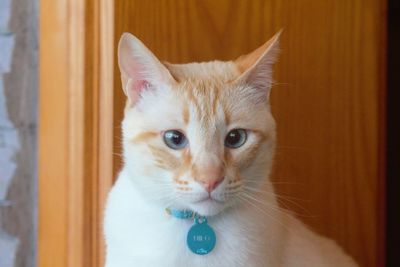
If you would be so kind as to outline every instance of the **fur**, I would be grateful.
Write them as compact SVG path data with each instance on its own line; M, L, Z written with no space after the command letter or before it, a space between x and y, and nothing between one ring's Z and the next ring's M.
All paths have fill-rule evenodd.
M275 122L269 109L269 97L272 81L272 67L278 52L279 34L253 52L234 61L225 62L217 61L202 63L179 64L161 63L136 37L124 33L119 44L119 61L123 88L128 99L122 124L124 156L124 166L108 198L105 216L105 235L107 248L106 267L184 267L229 267L238 266L261 267L331 267L335 266L350 267L358 266L336 243L313 232L289 212L279 207L269 176L271 171L276 141ZM217 241L215 249L209 254L200 256L190 252L186 245L186 235L194 221L177 219L167 214L165 208L189 209L208 217L208 223L216 231ZM166 130L180 130L187 138L190 145L180 150L174 150L166 146L162 137ZM236 128L247 129L247 141L239 148L231 149L224 146L224 139L229 131ZM222 176L223 180L210 193L202 183L214 175Z

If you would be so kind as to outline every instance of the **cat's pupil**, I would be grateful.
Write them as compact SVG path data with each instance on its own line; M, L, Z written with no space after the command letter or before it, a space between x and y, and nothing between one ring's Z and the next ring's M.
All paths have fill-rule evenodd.
M225 141L225 146L229 147L230 148L237 148L241 146L246 142L247 136L246 131L243 129L233 129L235 130L231 130L227 135Z
M240 140L240 136L238 132L237 131L233 131L229 133L228 136L228 142L231 144L235 144L239 142Z
M182 134L179 133L179 132L173 131L175 132L169 133L169 137L172 141L173 143L178 145L179 144L181 143L183 138Z
M169 130L164 133L164 141L167 146L173 149L180 149L184 148L187 144L188 142L184 134L180 132L177 130Z

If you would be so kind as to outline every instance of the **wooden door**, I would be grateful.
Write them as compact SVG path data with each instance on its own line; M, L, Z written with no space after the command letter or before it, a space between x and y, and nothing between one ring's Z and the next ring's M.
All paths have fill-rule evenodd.
M294 210L300 218L318 232L334 239L363 266L382 266L382 229L383 149L383 129L384 63L385 1L375 0L328 1L276 0L230 1L226 0L178 1L150 1L131 0L115 2L115 45L123 31L130 32L137 36L161 59L176 63L217 59L228 60L250 51L269 39L274 33L283 28L280 59L275 69L275 78L277 82L272 91L272 109L278 124L278 144L275 169L272 179L276 184L282 205ZM119 72L115 66L115 142L120 135L119 125L125 98L120 89ZM115 172L119 169L120 158L115 156ZM120 154L117 146L115 154Z
M40 15L40 118L39 143L39 267L74 267L103 266L104 249L101 225L105 199L113 179L120 168L120 124L125 98L120 87L119 72L115 63L116 45L122 32L130 32L136 35L161 59L179 63L219 59L223 60L232 59L257 47L283 27L280 59L275 68L275 85L272 92L272 109L278 124L278 144L275 168L272 177L279 193L282 206L287 206L316 231L334 239L364 267L383 266L384 132L385 21L386 2L379 0L175 0L41 0Z

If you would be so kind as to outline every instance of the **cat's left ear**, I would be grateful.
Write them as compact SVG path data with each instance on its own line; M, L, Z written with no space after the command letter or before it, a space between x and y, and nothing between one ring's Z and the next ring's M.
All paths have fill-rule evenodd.
M261 93L268 99L272 83L272 67L276 60L277 56L279 52L279 38L282 30L277 33L269 40L264 44L252 52L248 54L241 56L234 61L238 69L242 74L237 78L236 82L240 84L247 85L257 89Z
M176 82L167 69L145 45L137 38L131 34L127 33L124 33L119 41L118 50L118 61L121 75L122 84L124 92L128 98L129 106L132 107L138 102L143 92L151 88L159 88L166 85L168 86L172 85Z

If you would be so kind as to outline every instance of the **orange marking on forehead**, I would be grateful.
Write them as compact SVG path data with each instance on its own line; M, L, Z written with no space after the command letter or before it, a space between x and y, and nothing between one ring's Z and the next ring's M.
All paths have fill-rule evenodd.
M212 110L211 114L215 116L217 115L217 109L219 98L219 88L215 88L217 89L214 89L213 102L212 106Z
M190 115L189 112L189 108L187 104L185 104L183 108L183 120L186 125L189 123L189 119Z
M196 111L197 116L200 116L201 114L201 107L198 100L195 96L193 90L193 88L187 88L187 91L186 89L185 94L192 105Z
M131 139L131 142L134 143L139 143L144 141L148 141L146 140L157 137L160 134L156 132L147 131L149 132L144 132L140 133Z
M196 114L199 119L206 123L212 122L217 112L217 109L220 96L221 85L215 82L207 80L188 80L182 87L184 95L191 104Z
M183 87L186 87L184 88L183 88L182 93L187 99L188 100L194 104L197 104L197 100L194 93L194 88L191 86L187 85Z
M231 121L231 118L230 113L226 106L227 105L223 103L222 106L223 111L224 115L225 125L230 125Z

